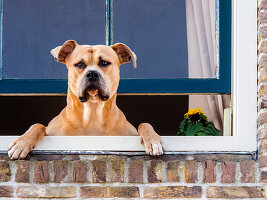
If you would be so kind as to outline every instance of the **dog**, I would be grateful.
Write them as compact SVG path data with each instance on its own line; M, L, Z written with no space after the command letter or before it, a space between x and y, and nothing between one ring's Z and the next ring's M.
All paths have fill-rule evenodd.
M151 125L147 123L140 124L137 131L135 127L128 122L125 116L116 104L117 93L117 89L119 85L120 75L120 65L131 61L136 69L136 55L128 46L122 43L117 43L111 46L99 45L92 46L88 45L79 45L75 40L68 40L62 45L51 50L51 54L54 56L55 60L66 65L68 69L68 81L67 106L62 110L60 114L50 121L47 127L41 124L34 124L21 136L16 139L8 148L8 154L11 159L24 159L41 138L46 135L51 136L135 136L140 135L141 141L144 145L147 154L156 156L163 154L163 142L160 136L156 133Z

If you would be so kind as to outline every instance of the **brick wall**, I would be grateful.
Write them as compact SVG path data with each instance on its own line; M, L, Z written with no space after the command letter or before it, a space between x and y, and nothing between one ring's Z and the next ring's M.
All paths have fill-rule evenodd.
M258 35L259 48L258 59L259 82L258 105L258 144L259 148L258 160L254 161L251 155L231 155L223 154L195 155L166 155L156 158L148 156L83 155L32 155L25 160L15 161L9 160L6 154L0 154L0 199L39 199L37 198L52 199L56 198L63 199L82 199L91 198L100 199L104 198L133 199L233 199L267 199L267 153L267 0L259 0Z
M260 172L260 178L262 182L267 183L267 0L259 0L258 3L258 60L258 147L259 159L258 157L259 162Z
M153 199L157 198L161 199L176 198L215 199L213 198L230 199L252 198L266 199L266 177L260 175L260 169L266 166L266 162L255 162L250 155L229 155L225 154L195 155L164 155L158 158L154 158L149 156L127 156L105 155L32 155L26 160L10 161L5 154L2 154L0 164L0 196L6 199L45 198L68 198L72 199L93 198L120 198Z

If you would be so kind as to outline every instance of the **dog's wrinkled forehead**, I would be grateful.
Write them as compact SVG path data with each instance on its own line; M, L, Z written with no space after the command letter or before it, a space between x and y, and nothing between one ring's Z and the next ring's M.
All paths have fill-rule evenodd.
M72 40L68 40L61 46L59 46L51 50L51 53L58 62L61 62L65 64L70 60L72 60L82 55L91 55L91 58L94 58L98 56L100 59L100 56L105 57L111 59L116 62L120 65L128 62L133 61L133 66L136 67L136 56L132 50L127 46L125 44L119 43L110 46L100 45L91 46L89 45L78 45L76 41Z
M117 62L117 64L121 64L120 63L119 59L116 53L111 47L102 45L91 46L87 45L81 45L77 47L76 47L71 55L69 56L70 58L69 60L81 59L85 61L86 62L92 62L99 59L100 58L106 60L110 62Z

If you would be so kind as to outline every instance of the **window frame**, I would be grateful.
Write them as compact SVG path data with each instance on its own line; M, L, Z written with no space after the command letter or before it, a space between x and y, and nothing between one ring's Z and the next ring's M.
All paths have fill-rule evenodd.
M233 122L233 136L207 136L203 137L175 136L166 136L162 137L165 143L165 147L166 151L177 152L188 152L186 151L197 152L205 151L214 152L256 152L257 146L256 138L257 132L257 1L251 0L232 0L232 13L231 34L229 40L232 38L230 56L232 68L232 90ZM99 141L99 137L95 136L70 136L47 136L36 146L35 150L60 151L66 150L81 151L144 151L144 147L140 143L140 138L137 136L101 136L101 141ZM0 142L0 151L6 151L8 145L17 136L2 136ZM219 63L226 62L230 58L226 56L226 58L221 58ZM39 88L30 83L25 84L33 89ZM53 81L47 83L56 88ZM223 51L229 51L229 49L220 49L220 53ZM62 87L66 83L58 81ZM8 93L16 93L14 89ZM45 85L44 81L38 80ZM223 41L219 41L221 46Z
M155 94L159 93L184 94L189 94L200 93L205 94L216 93L227 94L231 93L231 52L226 50L231 48L231 0L215 0L217 13L216 16L216 31L218 34L217 41L217 45L221 49L218 52L218 64L219 73L217 73L216 78L195 78L149 79L121 78L118 93L123 94L148 94L152 93ZM3 66L3 61L1 55L0 76L0 94L44 94L51 94L55 93L60 94L66 94L67 90L67 79L5 79L2 72ZM106 44L110 46L113 42L113 32L116 31L113 27L113 0L105 0L105 22ZM1 22L3 22L3 2L6 0L0 0L1 8ZM2 34L3 30L3 26L1 26L1 44L3 39ZM2 44L1 46L1 52L2 50Z

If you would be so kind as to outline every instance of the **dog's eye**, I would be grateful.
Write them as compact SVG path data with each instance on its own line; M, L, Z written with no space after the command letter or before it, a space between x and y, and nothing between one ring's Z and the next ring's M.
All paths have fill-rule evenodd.
M111 64L110 62L103 60L100 59L99 62L99 66L102 67L106 67Z
M82 69L86 67L85 63L84 62L80 62L78 63L73 65L76 67Z

